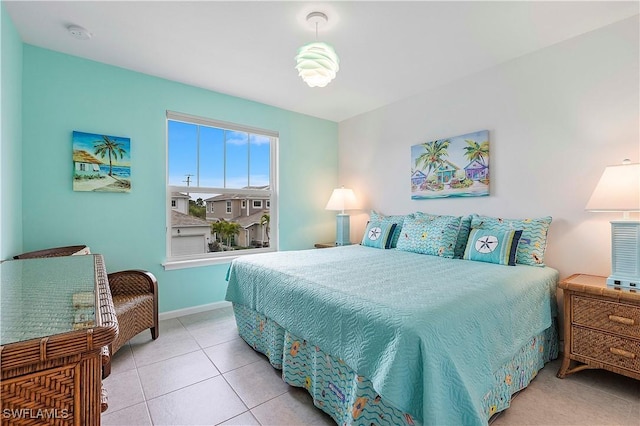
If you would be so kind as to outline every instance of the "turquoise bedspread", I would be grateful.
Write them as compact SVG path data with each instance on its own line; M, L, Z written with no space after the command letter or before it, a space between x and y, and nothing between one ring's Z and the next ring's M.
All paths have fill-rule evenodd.
M328 249L272 253L246 256L234 260L229 270L226 300L247 306L272 319L291 332L341 359L355 371L371 381L376 391L386 400L426 424L449 425L467 425L486 424L481 402L491 385L492 374L509 359L532 337L550 326L555 304L555 288L559 274L554 269L520 265L513 267L463 260L448 259L393 250L382 250L359 246L347 246Z

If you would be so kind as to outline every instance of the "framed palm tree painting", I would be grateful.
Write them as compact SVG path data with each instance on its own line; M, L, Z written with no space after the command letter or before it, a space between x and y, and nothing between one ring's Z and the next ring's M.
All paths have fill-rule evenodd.
M130 138L73 131L72 140L73 152L72 156L73 166L73 191L120 192L131 192L131 171Z
M472 197L489 195L489 133L487 129L462 135L418 144L411 147L411 198L416 200L423 199L454 197Z

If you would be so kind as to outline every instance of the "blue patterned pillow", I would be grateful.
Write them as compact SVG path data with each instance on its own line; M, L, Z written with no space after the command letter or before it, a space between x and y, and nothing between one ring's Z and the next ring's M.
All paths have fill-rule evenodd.
M460 216L461 222L454 249L454 254L453 258L462 259L464 254L471 226L472 215L468 215L466 216ZM418 217L423 216L428 216L433 217L438 215L431 214L422 212L417 212L414 214ZM448 217L454 217L452 216L445 216Z
M516 265L516 255L519 241L522 234L522 230L507 230L501 231L497 230L475 229L471 229L463 258L469 260L479 261L514 266Z
M371 222L387 223L391 224L393 223L397 224L397 225L392 236L390 248L394 248L396 247L405 218L411 218L415 216L413 214L403 215L389 216L385 216L374 211L371 211L370 218Z
M365 246L383 249L388 249L391 247L392 237L397 225L396 223L383 223L375 221L369 221L362 240L361 244Z
M460 226L461 218L452 216L440 216L418 215L413 218L406 218L403 224L400 238L397 245L398 250L438 256L446 258L453 258L455 244Z
M472 216L471 228L476 228L492 230L523 230L519 243L516 258L516 263L534 266L545 266L544 261L544 254L546 247L548 230L552 220L551 216L533 219L507 219L475 215Z

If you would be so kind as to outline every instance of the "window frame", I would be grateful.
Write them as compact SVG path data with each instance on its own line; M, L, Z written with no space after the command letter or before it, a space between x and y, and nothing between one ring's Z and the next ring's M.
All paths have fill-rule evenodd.
M165 145L166 153L165 178L166 198L171 201L171 192L196 193L219 195L228 194L245 195L247 200L253 196L260 197L268 196L269 204L277 206L278 182L278 169L279 135L277 131L263 129L175 112L167 110L165 122ZM189 124L205 126L270 137L269 189L241 188L215 188L192 186L181 186L169 185L169 121L181 121ZM170 270L227 263L238 257L257 253L279 251L278 217L277 209L269 209L270 221L270 230L269 247L180 256L171 256L172 225L171 220L171 203L168 201L166 213L166 248L165 259L162 264L165 270ZM213 202L211 207L213 211Z

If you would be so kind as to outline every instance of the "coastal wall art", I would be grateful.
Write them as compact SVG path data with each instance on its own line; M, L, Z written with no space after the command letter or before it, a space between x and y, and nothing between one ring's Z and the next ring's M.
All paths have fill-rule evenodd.
M485 130L414 145L411 148L411 198L415 200L452 197L473 197L489 195L489 133L486 129Z
M73 185L73 191L120 192L131 192L131 177L130 138L73 131L72 135Z

